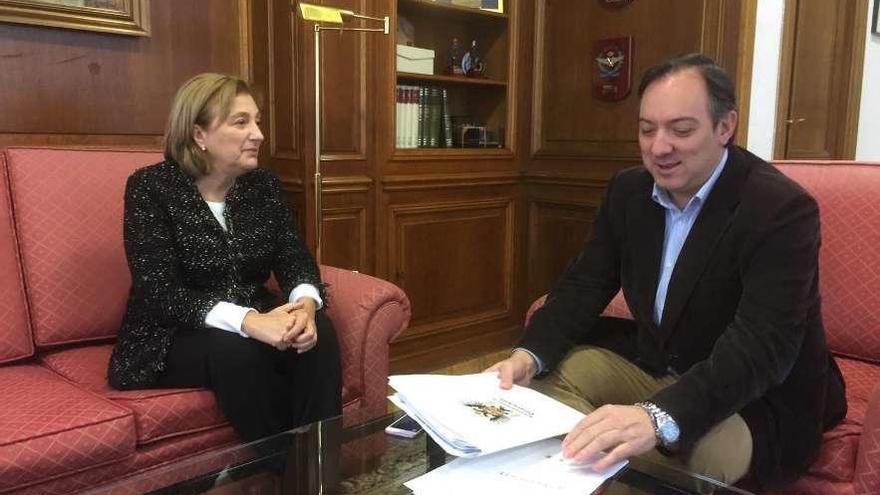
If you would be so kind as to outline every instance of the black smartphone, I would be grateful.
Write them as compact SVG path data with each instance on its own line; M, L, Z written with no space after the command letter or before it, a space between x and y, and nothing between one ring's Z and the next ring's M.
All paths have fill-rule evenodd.
M404 415L393 422L385 428L385 432L391 435L407 438L413 438L419 434L422 430L421 426L417 422L407 415Z

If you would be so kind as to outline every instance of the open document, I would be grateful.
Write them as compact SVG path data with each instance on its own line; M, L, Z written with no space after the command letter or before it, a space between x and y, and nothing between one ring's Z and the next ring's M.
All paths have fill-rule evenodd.
M537 391L515 385L509 390L500 389L498 376L494 373L455 376L445 375L398 375L389 377L389 384L397 393L388 398L418 422L446 452L459 457L475 457L530 443L569 432L584 415L576 410Z
M607 479L619 471L628 461L620 461L601 473L594 471L587 465L571 463L560 456L561 442L558 438L551 438L509 450L471 459L459 458L404 484L417 495L448 495L452 493L494 493L508 495L589 495Z

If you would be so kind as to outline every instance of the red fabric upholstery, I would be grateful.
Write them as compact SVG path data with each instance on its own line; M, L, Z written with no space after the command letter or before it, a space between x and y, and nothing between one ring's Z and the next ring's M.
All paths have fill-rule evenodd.
M137 449L134 454L107 465L78 472L69 476L47 480L39 484L15 491L16 495L58 495L76 493L96 487L123 481L127 478L150 472L158 468L165 468L172 464L181 465L181 469L175 471L168 476L163 476L158 480L152 479L133 484L133 490L116 488L107 492L109 494L140 494L185 479L189 473L184 467L191 459L199 455L218 448L235 444L239 441L232 428L226 427L170 439L154 443ZM217 464L209 465L208 469L222 467L226 459L220 458Z
M202 389L115 391L105 381L111 343L91 341L112 339L119 324L130 284L121 238L124 181L134 169L161 160L157 152L26 148L9 148L0 152L0 363L37 354L32 363L0 365L0 493L70 493L151 470L237 441L210 392ZM395 285L363 274L322 266L321 271L328 288L328 315L334 323L340 343L343 372L343 417L347 425L385 414L389 343L407 326L411 313L407 296ZM384 447L384 435L367 438L367 445L378 450ZM171 482L185 478L186 471L169 474Z
M876 494L880 493L880 384L873 389L870 400L865 413L863 429L859 442L858 453L853 484L855 495L863 495ZM879 382L875 380L875 384Z
M136 424L137 442L141 445L172 437L225 426L227 422L210 391L205 389L155 389L118 391L110 387L106 379L107 366L112 346L108 344L57 350L41 355L41 361L47 367L80 387L111 400L133 412Z
M820 253L820 288L823 300L823 317L829 344L835 353L880 362L880 306L874 304L880 291L880 275L876 272L880 264L880 205L877 200L880 189L880 164L871 164L848 162L776 162L777 167L811 193L819 202L822 230L822 245Z
M328 287L327 313L334 324L341 349L342 363L342 379L345 390L343 400L360 397L361 401L356 408L344 410L345 424L354 424L383 414L386 409L388 366L388 343L394 340L404 329L408 323L411 313L409 301L403 291L391 284L363 274L321 265L322 280Z
M876 388L880 380L880 305L876 296L880 290L880 274L876 271L880 263L880 207L875 200L880 188L880 163L833 161L775 162L781 171L799 183L815 197L819 205L822 228L822 246L820 252L820 290L822 295L823 315L827 339L845 378L848 414L841 424L825 434L819 458L806 475L780 493L795 495L880 494L880 448L877 440L880 436L880 388ZM869 415L869 403L874 416Z
M603 316L632 319L632 315L628 307L622 292L618 292L602 313ZM545 303L547 295L543 295L534 301L527 312L525 319L526 323L530 320L535 311L541 307Z
M0 367L0 441L0 492L32 483L43 479L115 462L134 453L135 434L132 414L124 408L76 387L44 368L30 364L19 364Z
M34 348L31 333L30 322L28 318L15 234L13 230L12 213L12 205L8 192L5 156L0 153L0 363L14 360L29 356L33 353Z
M35 339L37 346L113 337L121 320L130 283L130 277L122 246L122 196L126 178L137 168L161 160L161 155L155 152L113 151L82 151L47 149L9 148L6 153L26 286L31 307Z

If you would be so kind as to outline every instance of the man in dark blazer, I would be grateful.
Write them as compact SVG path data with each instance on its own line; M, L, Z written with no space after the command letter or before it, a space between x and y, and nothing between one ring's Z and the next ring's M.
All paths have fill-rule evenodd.
M603 451L609 454L593 466L599 470L623 458L646 454L732 484L748 474L763 487L777 487L802 475L818 455L822 432L840 420L846 411L842 377L825 344L818 287L819 214L817 204L809 194L766 162L731 143L737 122L733 85L728 75L707 56L693 54L673 58L648 69L640 84L639 142L644 166L621 171L612 178L584 248L551 291L544 306L535 313L512 356L489 369L499 373L503 387L532 382L534 386L589 414L563 439L564 456L586 461ZM621 288L634 321L598 316Z

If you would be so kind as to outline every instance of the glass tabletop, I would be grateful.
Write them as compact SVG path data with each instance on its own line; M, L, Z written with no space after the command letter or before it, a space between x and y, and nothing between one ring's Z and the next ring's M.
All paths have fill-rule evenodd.
M384 428L398 417L400 413L381 417L358 425L344 426L341 416L319 422L255 442L222 448L170 463L158 469L94 490L90 494L121 494L150 493L155 495L208 493L215 495L249 494L392 495L413 493L403 484L455 458L446 454L425 432L411 439L385 435ZM636 458L595 492L610 495L619 493L670 495L702 493L750 495L747 491L645 459Z

